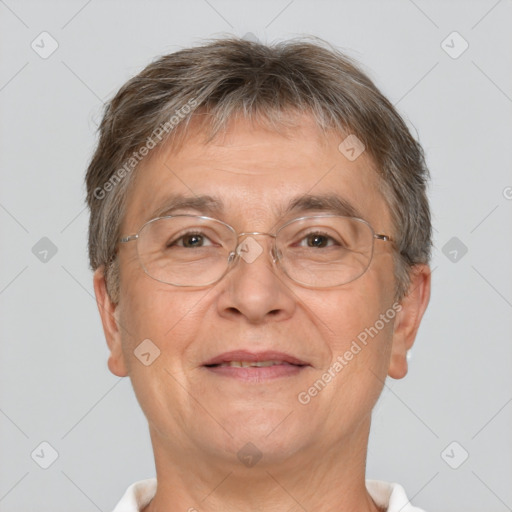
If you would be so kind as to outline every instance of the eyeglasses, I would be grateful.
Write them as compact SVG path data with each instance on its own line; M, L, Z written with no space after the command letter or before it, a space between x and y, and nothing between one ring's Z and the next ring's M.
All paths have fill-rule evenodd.
M368 268L372 259L375 240L392 241L389 236L375 233L367 222L359 218L331 215L319 215L296 218L281 226L274 234L257 232L237 233L233 227L217 219L187 214L159 217L146 222L137 234L122 236L119 241L124 244L136 239L138 256L144 272L157 281L175 286L196 287L214 284L224 277L240 258L251 264L264 250L254 237L263 235L273 237L273 243L270 252L273 261L290 279L306 287L332 287L346 284L362 276Z

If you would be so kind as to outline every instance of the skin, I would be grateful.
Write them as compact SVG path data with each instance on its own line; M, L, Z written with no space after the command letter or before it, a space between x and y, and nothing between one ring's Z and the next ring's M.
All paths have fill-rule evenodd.
M364 275L349 284L329 289L310 289L293 282L274 267L268 254L271 237L258 237L265 252L251 264L241 260L219 283L201 288L179 288L161 283L145 275L138 261L135 242L121 245L119 252L121 280L119 304L113 304L108 297L102 268L94 274L94 287L110 353L108 367L116 376L129 376L148 423L155 456L158 485L157 494L144 512L197 509L203 511L372 511L379 510L365 489L365 463L372 409L378 398L387 375L401 379L407 372L406 352L411 348L430 295L430 273L427 265L413 267L410 291L401 302L401 310L307 406L298 402L297 395L311 386L351 344L356 337L393 306L395 283L391 243L376 241L372 263ZM297 118L297 126L278 133L244 120L232 120L226 132L205 145L199 128L191 124L190 133L178 151L167 148L154 153L140 168L130 193L121 233L136 233L157 205L172 193L206 194L221 198L225 206L218 218L232 225L239 232L273 232L284 220L277 211L291 199L304 194L334 193L351 201L376 232L395 236L386 202L379 191L378 177L366 152L351 163L337 148L343 137L336 133L322 134L308 116ZM205 361L221 353L237 349L283 351L311 364L297 375L250 383L216 375L202 367ZM150 366L143 366L132 352L147 337L162 351ZM247 468L236 455L249 441L263 454L258 464ZM200 211L186 210L179 213L205 214Z

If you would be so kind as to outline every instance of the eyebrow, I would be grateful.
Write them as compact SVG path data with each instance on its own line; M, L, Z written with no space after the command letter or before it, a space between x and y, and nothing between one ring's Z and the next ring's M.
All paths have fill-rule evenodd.
M306 194L289 201L285 208L277 211L278 216L284 217L293 214L300 214L315 211L325 212L343 216L352 217L363 218L359 210L350 202L346 199L335 194L326 194L316 195ZM167 198L163 204L153 211L149 219L170 215L179 210L195 210L200 213L209 216L221 215L225 210L223 202L219 199L208 195L203 195L190 197L179 194L175 194Z
M222 213L224 209L222 201L211 196L205 195L190 197L178 194L169 196L162 205L152 212L149 218L151 219L163 216L172 215L176 210L192 209L209 215Z
M343 216L352 217L363 218L358 209L346 199L335 194L311 195L307 194L292 200L286 209L285 214L290 213L301 213L316 210Z

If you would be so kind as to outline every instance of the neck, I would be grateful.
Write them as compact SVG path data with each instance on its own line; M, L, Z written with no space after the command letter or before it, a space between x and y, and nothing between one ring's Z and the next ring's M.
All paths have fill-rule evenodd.
M369 421L349 440L345 439L336 446L323 447L320 442L300 450L290 457L274 460L264 457L253 467L245 467L237 461L223 461L217 456L208 457L203 453L192 454L180 453L180 447L168 447L152 430L151 435L154 450L158 485L156 495L143 512L167 512L171 510L195 512L211 512L221 510L225 512L254 512L263 510L270 512L315 510L315 512L341 512L345 511L376 512L380 510L368 494L365 484L365 466L369 427Z

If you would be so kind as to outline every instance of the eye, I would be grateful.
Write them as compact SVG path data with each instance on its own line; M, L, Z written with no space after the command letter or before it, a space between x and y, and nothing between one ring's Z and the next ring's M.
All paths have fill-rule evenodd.
M167 247L176 246L186 248L197 248L202 247L209 246L213 245L209 238L200 232L189 232L167 243Z
M302 238L298 245L303 247L322 248L329 246L336 245L340 245L334 238L325 233L317 232L313 232L308 234Z

